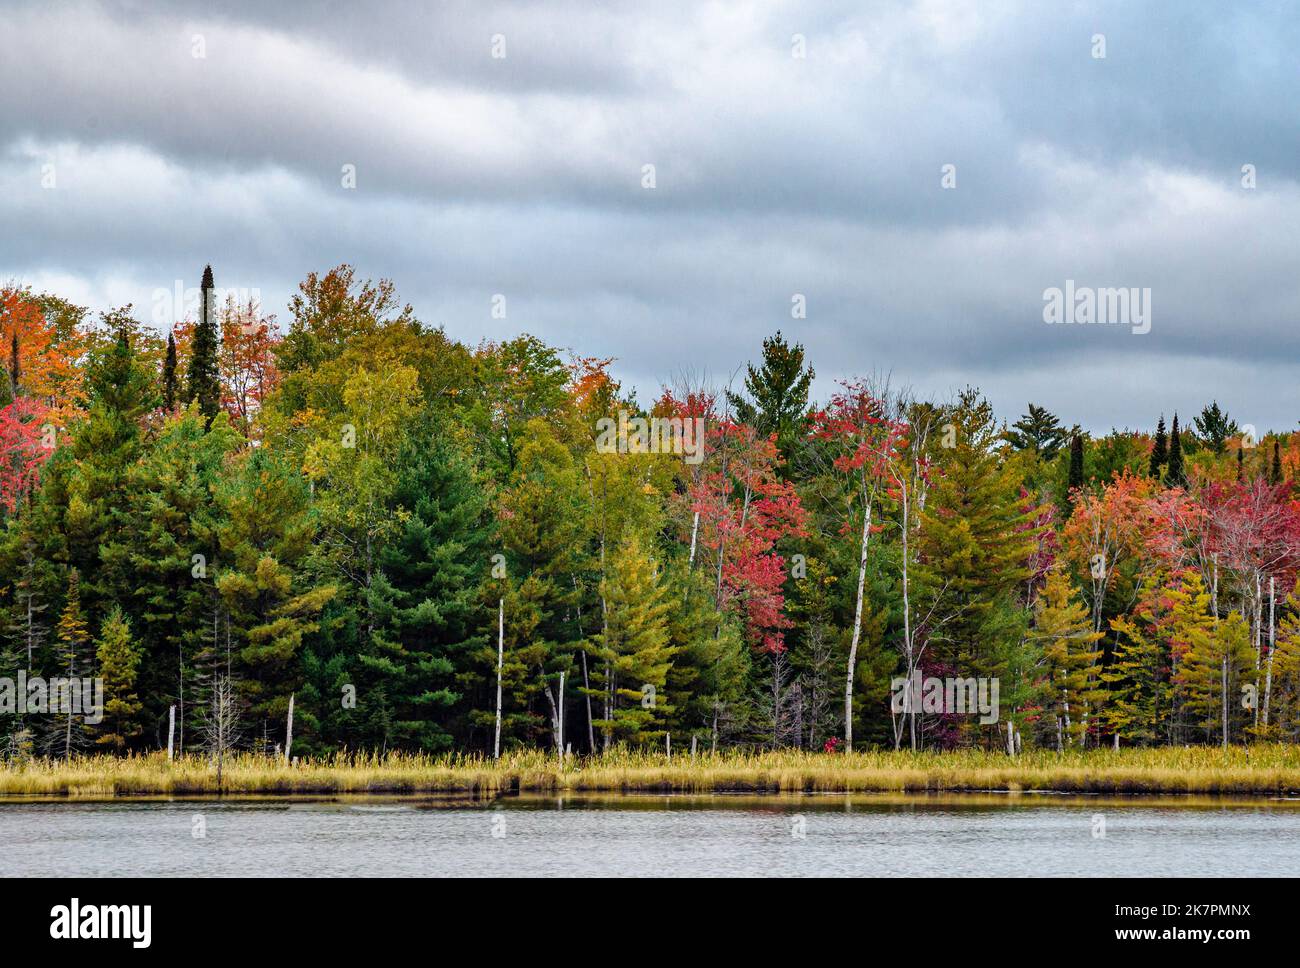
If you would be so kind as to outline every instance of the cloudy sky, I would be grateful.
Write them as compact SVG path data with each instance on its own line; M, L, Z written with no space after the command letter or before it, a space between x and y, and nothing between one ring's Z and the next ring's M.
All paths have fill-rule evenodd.
M1300 13L1283 3L973 2L498 3L336 2L3 2L6 55L0 66L0 276L99 309L130 302L147 321L159 290L192 285L210 260L219 286L256 290L284 322L288 297L306 272L351 261L363 275L391 278L422 319L469 343L528 332L585 355L617 356L617 372L645 396L683 370L724 380L778 327L807 346L824 396L839 378L879 371L937 398L974 383L1012 420L1030 399L1092 430L1153 425L1159 411L1189 413L1216 396L1242 423L1291 430L1300 413ZM1077 286L1150 288L1150 333L1123 326L1046 325L1044 289ZM806 299L806 319L791 318L795 293ZM492 317L493 295L505 295L506 319ZM955 166L955 188L943 187L945 165Z

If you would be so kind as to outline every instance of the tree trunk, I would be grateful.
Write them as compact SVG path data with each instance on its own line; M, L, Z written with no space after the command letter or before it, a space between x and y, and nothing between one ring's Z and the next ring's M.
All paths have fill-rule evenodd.
M289 765L291 761L291 748L293 737L293 725L295 694L292 692L288 708L285 748L285 766Z
M496 692L496 705L494 755L494 759L499 759L502 724L502 686L504 627L504 598L499 600L499 629Z
M868 503L865 508L863 529L861 541L859 570L857 584L855 615L846 678L845 707L845 751L851 753L853 749L853 695L857 650L860 642L866 567L872 507Z

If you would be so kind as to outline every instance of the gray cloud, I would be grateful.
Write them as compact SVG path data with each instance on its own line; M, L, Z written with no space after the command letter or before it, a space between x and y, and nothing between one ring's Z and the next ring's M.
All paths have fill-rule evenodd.
M421 317L470 342L527 331L582 352L617 356L620 375L647 395L683 368L726 378L778 326L809 347L824 395L837 377L878 370L938 396L967 383L980 385L1012 420L1031 398L1094 430L1152 424L1159 411L1192 410L1213 396L1258 427L1294 427L1300 394L1284 369L1300 361L1300 280L1294 270L1300 209L1294 50L1300 48L1300 19L1273 5L964 3L660 5L226 3L221 10L185 0L160 13L144 3L12 4L5 21L17 56L0 62L0 273L101 307L131 300L146 319L153 294L213 263L221 285L260 289L268 309L281 312L298 278L342 261L393 279ZM1137 337L1122 327L1047 327L1042 292L1065 283L1152 289L1152 332ZM508 296L508 319L490 318L492 294ZM808 319L789 318L794 292L807 296ZM357 189L340 187L341 165L357 165ZM1257 166L1258 189L1241 187L1241 165ZM943 164L956 165L957 188L939 187ZM639 187L644 163L656 165L657 188ZM807 59L791 57L791 35L806 37ZM491 58L493 34L505 34L507 58ZM1106 35L1106 59L1089 55L1095 33ZM41 188L45 164L54 164L57 188ZM192 57L195 34L203 35L206 58Z

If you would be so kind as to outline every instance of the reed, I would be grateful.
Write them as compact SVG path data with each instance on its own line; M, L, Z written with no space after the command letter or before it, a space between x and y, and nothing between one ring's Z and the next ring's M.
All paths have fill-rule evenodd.
M0 767L0 795L42 797L180 796L214 794L450 793L489 796L511 792L810 792L1045 791L1103 793L1293 794L1300 791L1300 746L1272 744L1224 749L1209 747L1076 751L1062 753L1035 751L1013 758L1001 753L974 750L924 753L873 751L848 755L789 751L765 752L727 751L695 757L619 749L597 756L571 759L562 767L554 756L540 751L510 752L497 761L475 754L430 755L343 753L286 765L281 760L245 753L226 760L219 790L215 766L200 755L169 760L160 753L122 757L88 756L67 761L40 759Z

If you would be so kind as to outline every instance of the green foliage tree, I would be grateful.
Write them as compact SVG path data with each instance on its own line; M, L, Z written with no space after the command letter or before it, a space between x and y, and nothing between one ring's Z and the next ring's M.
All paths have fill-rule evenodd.
M199 316L192 336L185 392L186 402L197 402L199 411L210 425L221 407L221 388L219 362L220 354L220 338L217 308L215 304L214 282L211 267L206 265L201 282Z
M1218 457L1224 453L1227 439L1239 432L1239 427L1215 401L1203 408L1202 413L1193 419L1198 435L1206 446Z
M805 365L805 352L802 344L789 345L779 332L763 341L761 366L757 368L749 363L745 380L746 397L728 390L727 397L736 419L755 428L762 435L776 434L779 453L788 460L794 445L799 440L808 408L809 389L815 374L811 365Z
M1006 435L1013 448L1019 451L1030 451L1041 460L1049 462L1053 461L1069 437L1069 432L1059 424L1059 419L1044 408L1037 406L1031 402L1028 406L1028 412L1015 423Z
M104 685L104 728L96 740L97 744L119 754L143 731L138 718L143 708L135 690L138 671L142 656L133 643L130 626L120 607L114 606L104 620L97 646L97 658Z
M1152 478L1159 479L1163 468L1169 461L1168 440L1163 414L1161 414L1158 421L1149 463L1149 474Z

